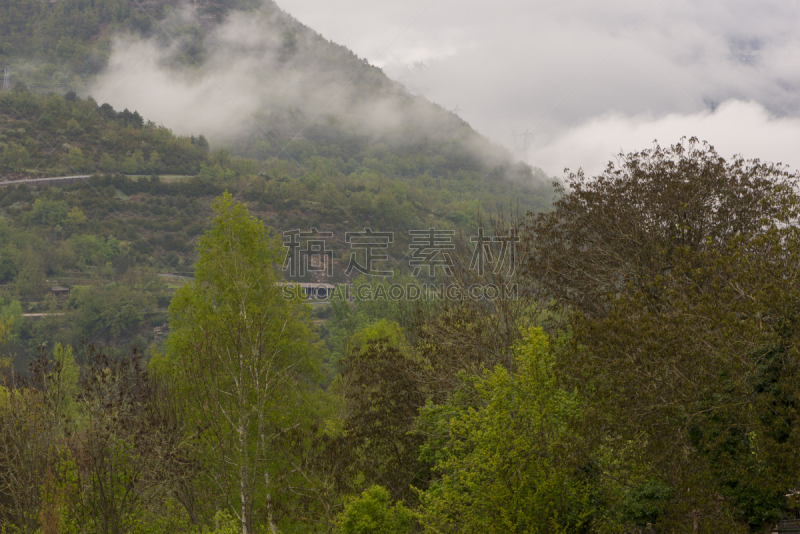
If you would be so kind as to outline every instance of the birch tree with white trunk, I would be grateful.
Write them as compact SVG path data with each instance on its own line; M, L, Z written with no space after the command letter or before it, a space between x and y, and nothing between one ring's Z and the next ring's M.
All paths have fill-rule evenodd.
M266 524L273 533L277 531L273 502L275 473L283 456L276 449L275 439L279 433L294 426L302 385L316 371L312 356L314 335L309 326L307 307L300 302L284 299L278 282L284 250L279 238L226 193L214 205L215 214L210 229L199 239L195 278L177 291L170 305L170 334L167 342L169 362L180 379L188 410L202 430L203 451L210 485L223 496L229 510L241 523L241 534L253 534L256 523Z

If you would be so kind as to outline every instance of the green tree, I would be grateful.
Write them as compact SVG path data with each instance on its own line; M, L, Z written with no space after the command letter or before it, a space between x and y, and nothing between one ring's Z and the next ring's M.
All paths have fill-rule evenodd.
M409 531L413 523L413 514L399 502L392 506L388 490L380 486L371 486L358 497L346 505L338 520L338 533L343 534L405 534Z
M136 149L134 152L133 156L132 156L135 161L137 165L137 168L140 170L144 169L145 165L145 160L144 155L141 149Z
M177 291L170 305L170 334L167 345L174 371L182 382L188 409L208 430L202 434L212 483L239 520L242 534L255 533L258 518L267 523L274 532L276 527L274 512L275 478L281 454L274 446L281 430L298 425L298 416L290 407L296 405L304 383L315 371L316 365L312 357L312 332L309 326L307 308L298 301L285 300L277 283L284 252L281 241L227 193L215 202L211 228L200 238L194 279Z
M695 523L708 532L724 527L725 531L765 530L790 510L786 497L800 475L800 420L796 407L800 401L800 329L797 325L797 303L800 299L795 267L800 261L800 229L792 226L764 230L761 235L733 240L724 250L676 254L670 275L651 281L641 291L619 297L602 318L579 317L574 320L575 341L562 362L564 377L588 397L592 422L584 428L587 439L602 439L629 473L634 471L631 459L637 458L672 492L659 503L657 529L687 530Z
M42 351L37 359L30 362L29 376L24 378L17 376L10 380L0 382L0 504L0 523L3 529L11 525L9 531L25 533L41 532L39 525L44 485L51 474L55 463L63 448L61 439L65 425L76 414L74 396L77 392L78 368L69 349L56 345L52 359ZM11 325L9 319L0 317L0 343L6 339Z
M88 159L84 156L83 152L80 148L74 147L69 149L68 158L68 162L71 169L76 172L85 172L91 169L92 166Z
M30 246L26 246L17 256L15 265L18 273L16 280L16 289L19 294L25 296L38 293L44 291L45 287L45 274L42 256Z
M84 132L79 123L73 118L67 121L67 131L69 135L79 135Z
M421 378L425 365L414 358L401 329L396 323L381 320L364 328L353 337L350 352L343 362L342 378L347 414L343 422L349 447L358 453L352 468L363 475L366 484L379 484L390 492L393 499L401 499L410 504L417 499L410 486L422 487L426 485L430 465L418 459L422 436L414 433L415 419L426 398Z
M115 172L118 167L117 163L113 157L106 153L103 153L100 159L99 164L99 168L103 171L109 173Z
M331 302L333 317L327 327L330 333L328 341L331 347L332 359L335 364L346 355L353 341L353 336L372 324L384 319L391 322L400 324L411 316L408 302L385 299L359 298L359 287L364 286L371 286L370 294L374 295L381 290L386 294L388 290L388 283L383 280L368 279L367 277L359 277L352 283L350 293L353 297L353 301L348 301L343 298L333 298ZM410 277L394 277L391 282L401 284L410 284L416 281Z
M9 328L6 332L6 339L8 340L18 336L22 328L22 324L23 320L21 303L17 300L7 300L0 298L0 318L5 321Z
M130 174L135 174L139 171L139 167L137 161L132 157L127 157L123 162L121 169L123 173Z
M28 224L36 224L53 227L63 224L69 212L69 205L64 201L55 201L43 198L37 198L34 203L31 210L22 217L22 222Z
M30 155L26 148L18 144L11 142L3 146L2 155L2 161L7 168L12 171L21 171L30 163Z
M66 216L66 225L72 232L82 227L85 222L86 222L87 218L85 214L79 207L75 206L69 212Z
M112 237L104 239L95 235L89 235L81 234L70 237L67 242L75 253L80 261L90 264L101 266L110 261L120 254L120 243L116 238ZM80 214L70 212L73 221L80 221ZM70 223L70 216L68 216L68 223Z
M187 435L168 392L149 376L138 353L111 357L89 344L85 350L75 401L82 420L79 430L70 442L75 461L71 473L61 474L76 481L66 507L61 512L66 520L79 528L68 532L97 532L103 534L121 534L137 532L176 532L181 514L159 515L169 511L168 501L178 482L192 476L187 450L192 441ZM147 529L147 523L156 528L154 518L161 519L163 530Z
M17 269L14 262L7 253L3 252L0 256L0 282L4 283L13 281L17 274Z
M522 239L532 287L545 289L545 297L560 305L568 305L586 315L602 315L619 294L654 289L650 284L654 279L667 275L682 251L722 250L733 237L756 233L775 220L788 224L796 219L800 210L798 199L799 174L789 172L785 167L756 160L745 161L741 156L727 162L709 145L692 138L688 142L619 156L619 165L612 161L603 173L590 179L580 171L568 178L569 189L557 184L557 192L561 194L550 213L530 214Z
M0 524L12 526L11 532L32 533L37 531L39 510L41 502L41 483L52 463L59 436L44 395L25 385L11 383L8 388L0 385L0 504Z
M800 467L797 445L800 428L796 407L800 401L797 307L800 297L796 267L800 259L798 176L779 165L739 158L727 162L710 147L692 139L688 143L623 155L619 168L613 163L592 181L576 174L551 213L530 217L525 239L531 287L567 311L574 335L559 364L560 377L588 401L583 438L605 448L617 469L606 474L620 481L619 510L623 519L644 526L653 521L658 531L733 532L767 528L789 510L786 496L796 484Z
M539 329L531 329L515 347L517 371L509 371L500 366L480 377L466 378L466 382L449 403L442 405L427 404L420 417L421 432L430 437L423 448L423 455L435 460L435 471L441 476L420 497L420 519L427 532L463 532L486 533L524 532L548 533L584 532L594 511L592 503L592 484L580 462L571 461L565 451L572 439L570 424L581 416L582 410L575 394L560 387L554 371L555 356L544 333Z
M156 151L152 151L150 154L149 160L146 167L150 172L154 173L158 173L162 172L164 167L160 154Z
M74 356L70 346L63 347L60 343L55 343L52 354L52 368L47 378L51 410L56 421L64 426L77 423L78 415L76 400L78 396L78 386L80 370Z
M131 288L121 284L111 284L104 287L91 287L75 288L70 295L69 304L71 308L76 309L75 323L79 330L79 335L83 334L92 338L99 336L105 339L114 339L127 329L134 329L143 323L146 311L156 309L156 300L151 292Z

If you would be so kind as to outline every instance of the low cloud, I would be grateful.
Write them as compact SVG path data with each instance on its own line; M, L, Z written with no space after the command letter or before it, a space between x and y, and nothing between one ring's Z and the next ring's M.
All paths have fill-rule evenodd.
M564 167L597 172L617 153L650 147L654 138L663 144L675 143L684 135L708 140L726 157L736 153L800 167L796 149L800 135L800 6L775 0L754 5L742 0L715 0L700 4L686 0L644 3L632 0L539 4L518 0L504 0L490 5L476 0L419 0L370 4L352 0L279 0L282 7L318 32L295 32L303 37L295 43L289 36L299 27L270 2L257 13L234 13L208 36L203 70L173 68L181 45L121 37L115 43L109 67L90 91L96 99L135 110L181 134L204 134L220 138L257 132L259 128L280 129L273 113L295 109L300 115L286 135L294 135L302 124L336 115L353 127L373 132L408 129L410 122L432 132L458 132L458 118L443 126L444 115L399 89L378 81L377 71L341 47L330 47L331 57L315 55L327 38L349 47L415 92L452 111L479 131L550 174L560 175ZM191 23L191 14L184 10L165 27ZM372 98L364 100L358 85L377 82ZM527 154L513 132L530 131Z
M731 100L721 104L713 112L707 111L691 114L668 114L658 117L643 115L631 117L616 113L608 114L591 119L582 124L564 131L530 150L530 159L557 173L566 168L576 172L580 167L588 174L597 174L620 153L626 153L652 147L654 139L663 146L678 143L683 136L694 136L713 145L721 156L728 158L737 153L748 159L758 158L762 160L787 164L794 170L800 169L800 153L796 150L800 143L800 117L776 117L760 103Z
M570 158L549 156L545 150L567 149L567 141L595 133L601 137L590 141L600 163L619 148L640 149L649 146L655 137L668 144L683 135L705 135L721 149L728 146L757 158L790 161L797 150L786 139L797 139L795 118L800 114L800 4L776 0L755 3L743 0L689 1L627 0L556 2L451 0L368 3L352 0L278 0L281 6L326 36L379 63L387 74L448 109L459 107L459 115L486 135L509 147L513 145L512 132L532 131L528 161L558 175L564 165L601 166L576 144ZM755 127L763 127L760 139L748 144L744 141ZM707 125L714 120L727 126L724 134ZM735 117L737 110L748 115Z
M99 102L107 102L117 108L125 107L139 111L145 117L164 124L179 134L206 134L219 139L269 127L264 115L273 111L299 108L311 115L328 111L340 111L342 102L331 102L330 95L340 94L346 86L343 77L317 71L311 65L297 66L294 59L309 45L301 34L292 34L292 28L279 27L280 14L269 10L247 13L235 12L207 36L204 43L206 53L201 65L177 61L187 46L183 38L174 34L147 40L131 36L119 36L114 41L108 67L89 91ZM166 33L182 24L188 28L195 22L190 12L183 12L162 24Z
M118 109L129 108L181 135L205 135L213 142L229 142L244 137L274 141L281 147L308 133L313 126L331 126L359 137L372 136L375 141L413 146L423 141L449 146L451 140L460 139L470 155L477 156L492 165L504 160L505 151L476 134L462 119L421 97L412 95L403 87L387 78L380 70L341 46L332 43L290 18L272 3L266 1L261 9L245 13L234 12L224 21L210 30L203 44L203 62L198 65L181 58L188 45L185 37L198 22L187 9L173 15L161 25L173 39L167 39L162 35L146 40L131 36L120 36L114 41L108 67L88 92L100 102L107 102Z

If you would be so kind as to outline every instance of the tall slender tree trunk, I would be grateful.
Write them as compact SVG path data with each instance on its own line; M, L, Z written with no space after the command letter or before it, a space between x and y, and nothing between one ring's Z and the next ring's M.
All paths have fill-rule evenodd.
M242 534L248 534L247 522L246 495L244 475L244 468L242 468L240 474L240 488L241 510L241 516Z
M240 434L240 446L242 449L243 460L240 466L239 483L241 510L241 516L242 534L248 534L247 515L247 494L246 490L247 472L246 459L247 455L246 448L246 443L243 420L240 420L240 426L239 430Z
M240 469L239 478L241 509L242 534L248 534L247 497L248 463L247 434L246 436L246 413L247 408L245 403L246 399L244 392L244 356L240 353L239 358L240 375L239 376L239 405L240 415L239 422L240 460Z
M273 534L277 534L277 529L273 517L272 508L271 493L269 489L269 475L268 471L265 471L265 486L267 491L266 496L267 501L268 521L270 529Z

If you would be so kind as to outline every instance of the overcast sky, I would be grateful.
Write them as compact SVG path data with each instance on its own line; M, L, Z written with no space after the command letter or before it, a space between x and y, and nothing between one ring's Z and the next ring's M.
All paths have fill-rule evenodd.
M654 140L670 145L686 134L710 141L726 157L738 152L748 157L800 166L800 2L789 0L632 1L416 0L277 0L280 7L330 40L344 45L414 91L449 109L453 109L479 131L511 149L515 145L511 134L529 131L527 161L559 176L565 167L597 172L618 152L649 148ZM522 156L523 138L518 136L516 149Z

